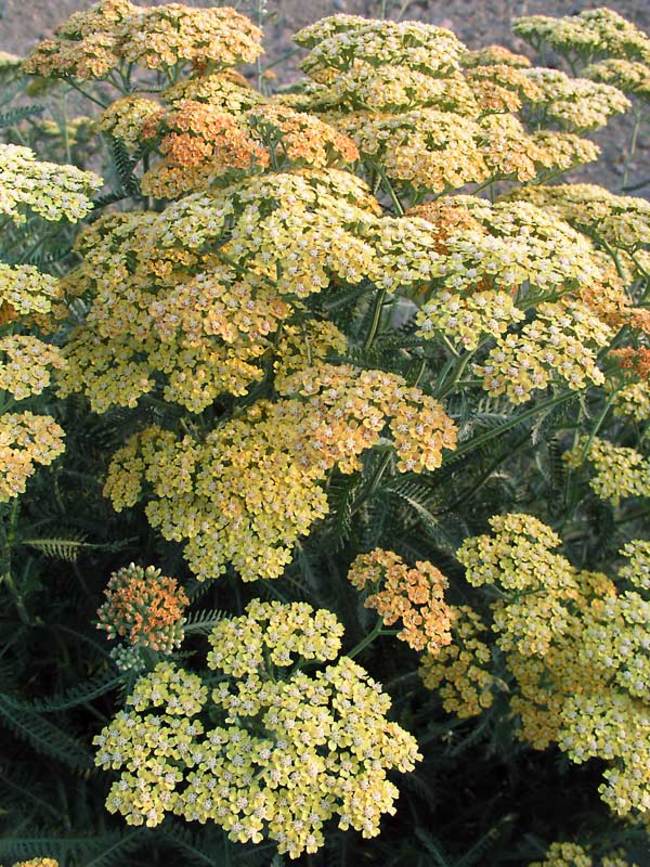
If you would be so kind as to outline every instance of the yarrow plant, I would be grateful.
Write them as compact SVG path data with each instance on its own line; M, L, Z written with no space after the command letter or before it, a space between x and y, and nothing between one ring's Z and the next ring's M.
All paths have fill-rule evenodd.
M564 17L524 16L513 23L526 55L495 44L469 49L450 29L395 15L381 20L336 13L294 34L301 75L263 59L263 26L272 10L260 1L253 20L241 9L101 0L64 21L23 60L0 55L0 226L0 590L9 621L0 628L0 726L12 753L0 763L0 858L35 865L166 865L178 862L280 867L285 856L314 867L349 864L631 865L644 863L650 824L648 444L650 409L650 207L634 174L650 91L650 37L604 7ZM592 134L631 121L620 190L596 184L600 148Z
M220 622L211 633L207 666L222 675L211 693L198 676L161 662L150 674L138 679L126 707L96 739L98 765L125 771L113 786L107 802L108 810L121 812L130 824L156 826L168 810L189 820L217 822L234 842L261 841L266 835L278 842L278 851L296 859L302 852L316 852L324 843L323 824L337 814L340 828L354 827L366 837L378 835L381 813L393 813L397 789L386 777L386 770L410 771L420 758L414 738L385 717L391 701L362 668L347 656L337 658L343 628L327 610L314 611L307 603L282 604L252 601L243 616ZM299 660L333 663L312 675L300 671ZM199 716L211 704L211 726L204 724Z

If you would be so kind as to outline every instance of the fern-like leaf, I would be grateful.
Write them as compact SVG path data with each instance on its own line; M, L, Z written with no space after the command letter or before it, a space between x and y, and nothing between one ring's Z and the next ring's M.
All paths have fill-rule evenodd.
M19 738L28 741L37 752L54 758L75 769L86 769L92 766L92 757L86 746L54 723L41 717L39 713L17 706L10 696L0 694L0 718Z
M22 121L28 118L42 114L44 110L43 106L35 105L37 106L23 106L14 108L6 112L0 114L0 128L5 128L17 125Z

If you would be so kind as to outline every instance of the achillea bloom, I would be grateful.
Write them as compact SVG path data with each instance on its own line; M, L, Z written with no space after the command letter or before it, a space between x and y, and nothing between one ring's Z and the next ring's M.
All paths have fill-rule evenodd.
M152 488L146 508L148 519L167 539L187 540L185 554L192 569L200 580L217 577L231 561L244 581L279 577L291 559L294 543L328 512L327 498L321 484L334 465L347 474L359 470L361 453L377 444L382 435L390 435L395 447L398 471L434 470L441 464L443 448L454 449L457 430L440 405L393 374L326 365L300 370L284 380L282 387L289 394L275 403L260 400L240 415L215 428L202 442L153 427L137 435L113 456L104 491L118 510L134 504L144 495L143 482Z
M15 862L13 867L59 867L59 863L57 860L50 858L42 858L38 857L27 861Z
M275 840L280 852L297 859L303 852L316 852L323 844L323 824L335 816L342 831L353 826L366 838L377 836L382 813L394 814L398 789L386 778L389 770L411 771L420 757L415 739L386 717L391 701L361 667L345 656L338 658L343 629L331 612L313 609L306 603L281 604L252 600L243 616L219 622L211 634L207 666L220 672L220 680L210 694L200 678L164 662L138 680L124 710L95 739L98 765L122 771L107 798L107 809L123 814L129 824L157 826L168 812L190 821L215 822L236 842ZM292 667L295 660L330 664L311 675Z
M589 382L602 385L605 377L596 362L597 349L606 345L613 336L611 329L591 312L588 306L578 301L562 301L555 303L542 303L536 308L537 318L531 323L524 326L520 334L509 334L497 340L496 346L490 351L484 363L475 365L475 370L483 379L483 387L492 395L504 394L514 403L523 403L530 399L534 391L546 388L556 380L563 381L570 389L579 390L585 388Z
M560 53L584 62L603 57L626 58L632 60L640 60L646 63L650 62L650 38L615 11L606 7L584 10L577 15L555 18L542 15L525 16L514 20L513 28L515 33L536 47L545 43Z
M119 63L119 28L137 11L137 7L126 0L101 0L87 10L75 12L57 28L52 38L46 39L38 44L23 63L23 71L44 77L55 76L59 77L73 76L83 79L105 78Z
M614 850L597 858L593 855L588 846L570 842L553 842L549 846L542 861L530 862L526 867L594 867L598 865L602 867L637 867L639 866L629 861L622 850Z
M340 116L337 125L354 140L363 158L379 164L391 180L416 190L422 189L437 193L456 188L468 183L485 181L490 175L480 143L481 128L475 121L454 113L424 108L402 114L386 115L359 112Z
M511 198L527 201L541 208L549 209L561 219L583 232L601 239L613 247L633 250L650 245L650 204L646 199L630 196L617 196L600 186L589 184L561 184L556 186L545 186L539 185L524 187L512 193Z
M502 66L508 66L514 68L525 68L531 65L529 58L524 55L514 53L503 46L496 44L492 44L479 49L466 51L461 58L462 67L471 69L477 66L481 67L493 65Z
M397 636L418 652L424 650L433 655L450 642L451 610L444 600L444 592L448 582L444 575L432 564L425 561L417 561L414 568L409 568L397 554L378 548L367 554L360 554L352 563L347 578L357 589L362 590L369 585L376 591L365 599L364 607L375 609L386 625L391 626L400 619L403 625Z
M537 93L532 93L527 97L535 117L541 117L544 121L558 124L563 129L570 131L584 131L597 129L606 125L610 116L628 111L631 107L631 103L623 93L615 87L580 78L571 78L559 70L540 68L530 68L523 73L537 88Z
M157 118L160 114L161 108L158 102L150 98L129 95L117 99L108 106L102 113L99 119L98 128L102 131L122 141L130 151L136 150L140 145L145 125L152 117Z
M565 842L554 842L548 847L543 861L530 862L527 867L593 867L594 863L588 849L581 845L575 843Z
M23 265L11 266L0 262L0 326L19 318L48 313L52 310L52 304L62 298L62 293L59 282L56 278L40 272L35 266Z
M433 338L440 332L455 342L461 343L466 350L475 350L483 336L497 337L504 334L509 327L525 318L525 314L515 306L510 293L494 291L476 292L465 296L444 290L430 298L418 312L416 318L419 328L417 333L425 338Z
M466 539L455 555L465 567L467 580L471 585L498 584L505 596L505 600L495 603L493 629L498 635L498 644L504 651L516 649L522 655L545 655L554 638L566 631L569 626L568 614L565 608L567 602L578 595L579 585L576 571L565 558L551 551L560 544L560 539L550 528L530 515L518 514L491 517L490 522L495 537L485 535Z
M27 411L20 413L3 413L0 417L0 502L6 502L13 497L25 491L27 479L35 472L35 464L50 465L64 450L63 440L65 431L50 417L38 415Z
M490 632L477 614L468 606L451 606L452 642L434 654L424 653L419 672L425 687L439 692L444 709L449 713L454 713L461 719L476 716L493 704L496 680L489 670L491 659L490 645L481 639Z
M297 44L312 48L309 55L301 64L304 71L317 81L328 81L339 72L349 69L358 61L375 67L399 65L436 77L443 77L458 68L463 46L451 31L413 21L400 22L371 20L349 16L332 16L298 32L294 38Z
M627 581L634 587L642 591L650 591L650 541L640 540L634 540L625 544L619 553L630 561L619 569L618 572L619 577Z
M16 223L23 223L30 212L50 221L57 221L64 218L74 223L83 218L92 208L91 194L101 186L102 180L91 172L82 171L73 166L40 161L29 148L8 144L0 144L0 213L8 216Z
M594 474L590 481L590 486L599 498L618 505L622 497L636 496L645 497L650 496L650 462L640 453L633 448L618 446L595 436L591 441L586 437L581 437L575 447L565 453L563 457L569 467L576 469L587 463L593 468Z
M261 31L247 18L229 7L211 8L194 8L174 3L151 8L135 6L125 0L102 0L87 10L76 12L54 32L54 36L39 43L22 65L26 72L43 76L67 77L72 76L83 80L104 78L123 62L140 65L153 70L185 63L199 67L209 62L218 66L231 66L241 62L253 62L261 53Z
M107 631L109 640L123 635L133 645L148 647L154 650L167 653L180 645L183 637L183 610L190 602L183 589L178 586L176 579L161 575L161 571L152 566L142 568L132 563L112 574L104 591L106 600L98 611L98 628Z
M594 81L614 86L624 93L646 100L650 98L650 56L647 63L622 59L605 59L589 66L581 72L585 77Z
M27 335L10 335L0 338L0 390L5 389L19 401L31 395L40 394L50 383L51 369L61 369L64 365L64 360L59 347L49 345L35 337Z
M145 193L159 198L168 197L173 198L189 191L205 188L209 178L237 170L249 171L256 167L265 167L269 161L268 153L237 120L233 115L221 111L208 104L187 100L176 103L171 111L152 115L144 122L141 134L145 141L155 136L159 138L159 148L165 159L144 174L141 187Z
M503 685L509 696L510 709L519 719L518 737L540 750L555 742L577 764L596 757L607 764L600 790L603 800L620 816L635 814L645 818L650 808L650 770L648 691L650 665L648 661L650 601L646 598L650 568L646 542L632 542L620 552L631 561L620 569L617 583L603 574L577 570L562 556L551 552L561 540L550 528L531 516L513 514L493 517L490 523L495 534L468 538L457 552L471 584L498 587L498 600L490 605L491 628L504 655L505 672L496 678L486 645L469 641L462 666L449 665L449 660L462 657L463 640L454 633L454 643L436 658L426 658L421 670L426 684L440 689L445 707L460 714L479 713L481 705L475 702L468 707L459 692L458 675L465 669L480 673L486 684ZM470 609L464 620L477 624L477 615ZM619 592L621 578L632 588Z
M187 100L209 104L215 109L238 116L261 104L266 102L266 98L251 86L245 78L234 70L224 70L198 75L181 80L163 91L161 96L167 104L172 105Z

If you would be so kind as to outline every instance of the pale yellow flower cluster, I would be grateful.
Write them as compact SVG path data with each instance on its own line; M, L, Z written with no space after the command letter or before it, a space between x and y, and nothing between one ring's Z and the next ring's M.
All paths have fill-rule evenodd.
M594 474L590 481L590 486L599 498L610 502L617 506L622 498L631 496L650 497L650 461L633 448L617 445L598 437L581 437L573 448L564 454L563 458L569 468L578 469L586 463L591 465Z
M0 214L8 216L15 224L26 221L27 214L32 213L50 221L66 219L73 223L87 215L93 206L89 196L101 186L102 180L92 172L82 171L73 166L63 165L37 160L35 154L28 148L10 144L0 144Z
M456 554L465 567L468 583L492 590L490 629L503 653L509 682L498 681L490 665L490 654L476 638L480 632L478 615L462 616L469 639L463 667L481 677L486 692L500 684L510 693L509 706L520 722L519 736L538 750L555 743L577 764L595 757L605 762L604 781L599 790L604 801L619 815L635 814L646 818L650 809L650 751L648 733L649 644L650 600L646 599L650 570L648 542L632 541L620 551L630 562L619 571L619 579L633 589L619 591L616 584L604 574L578 570L564 557L553 552L561 539L548 527L530 515L513 514L492 517L490 524L494 533L466 539ZM490 705L491 699L476 701L477 690L464 700L458 684L458 664L464 652L461 638L458 651L454 643L436 658L425 660L421 672L426 684L440 690L445 708L466 716Z
M208 666L222 675L210 696L200 677L163 662L137 682L127 705L95 740L98 765L122 771L107 797L107 809L123 814L129 824L157 826L168 812L190 821L213 822L222 827L232 841L260 843L266 836L291 858L318 851L324 844L323 825L335 816L342 831L352 826L366 838L377 836L382 813L394 814L398 789L387 779L387 770L411 771L420 757L415 740L398 725L387 720L391 700L358 664L344 656L311 675L300 671L302 661L323 663L338 657L343 629L334 615L304 603L282 604L252 600L243 616L219 622L211 634Z
M609 343L613 336L612 330L595 315L587 305L580 301L564 301L539 304L536 309L536 319L523 327L519 334L509 334L499 338L483 363L474 366L475 371L483 380L483 386L489 394L496 396L504 394L514 403L527 402L535 391L546 388L556 381L564 382L570 389L581 390L589 383L602 384L606 379L597 364L597 351Z
M512 296L507 292L491 290L462 295L444 289L431 297L419 310L416 317L419 328L417 333L426 339L431 339L442 333L454 343L461 343L466 350L475 350L482 338L502 336L511 325L524 319L526 315L515 306Z
M470 606L451 606L452 642L434 654L424 653L419 672L425 687L436 691L440 696L444 709L449 713L454 713L461 719L477 716L484 710L492 706L497 681L490 671L492 654L489 644L482 639L489 637L489 628Z
M62 369L64 361L61 351L58 347L46 344L38 338L28 335L13 334L0 338L0 390L5 390L14 396L19 401L31 395L37 395L50 385L52 369Z
M311 50L302 67L313 79L296 92L282 98L289 104L306 111L319 112L354 140L370 177L387 178L405 195L423 191L448 192L470 183L486 183L494 179L531 180L546 170L563 170L597 158L597 147L573 134L538 129L528 133L515 114L525 106L544 105L548 118L579 115L580 123L561 123L562 128L590 129L601 124L609 115L630 106L625 96L613 87L585 79L575 83L565 77L544 86L543 70L538 84L527 60L495 45L483 52L469 52L448 32L414 22L374 22L352 16L333 16L299 32L295 41ZM545 105L554 97L553 110Z
M376 67L403 65L431 76L441 77L460 67L460 59L464 46L451 31L414 21L395 22L364 19L356 16L337 15L322 20L298 32L294 38L299 45L310 49L309 55L302 63L302 68L316 81L328 82L340 71L345 71L359 62Z
M591 847L571 842L553 842L549 846L542 861L529 862L528 867L597 867L639 867L634 863L630 862L621 850L613 850L596 858L592 853Z
M25 861L15 862L13 867L59 867L59 862L54 859L45 857L41 858L40 857Z
M55 277L41 272L33 266L27 265L10 266L4 263L0 263L0 325L22 318L40 314L46 314L51 312L53 303L61 299L62 293L59 282Z
M6 502L13 497L25 491L27 479L35 472L35 465L50 465L64 450L63 440L64 432L52 417L36 415L28 411L17 413L5 413L0 415L0 502Z
M612 85L627 94L646 100L650 99L650 60L646 63L622 59L611 58L590 65L583 70L583 76L597 82Z
M42 76L75 77L82 79L104 78L121 65L137 64L153 70L185 64L201 67L207 65L226 67L242 62L253 62L261 53L261 31L245 16L228 7L195 8L176 3L151 7L139 7L125 0L102 0L87 10L75 12L55 32L54 36L39 43L23 63L25 72Z
M583 11L576 15L557 18L541 15L526 16L514 19L513 32L538 48L544 43L562 54L587 62L600 57L620 58L650 63L650 38L618 13L606 6Z
M160 213L114 215L96 222L77 244L85 262L66 278L66 288L73 294L88 294L91 308L85 323L74 332L67 346L68 369L60 381L63 393L85 391L96 411L105 411L111 404L132 405L153 387L155 374L165 376L164 398L200 412L221 393L244 394L249 384L263 377L263 369L254 362L271 348L270 337L292 313L297 300L328 287L333 278L355 284L366 278L388 277L402 254L400 243L393 242L393 266L369 242L383 243L384 224L374 215L378 206L362 182L343 172L331 170L253 177L225 189L186 197ZM215 252L204 252L209 242Z
M586 234L600 238L613 248L633 251L650 244L650 202L646 199L630 196L617 196L601 186L589 184L563 184L555 186L534 185L521 188L511 193L511 198L529 202L556 215Z
M149 520L167 539L188 540L185 551L190 566L199 579L216 578L230 561L244 581L278 577L292 558L294 543L328 512L327 496L320 485L334 465L347 474L360 468L360 454L377 445L382 435L391 434L399 471L435 470L441 463L443 449L456 447L456 428L439 404L416 388L408 388L402 377L374 370L357 372L352 367L322 365L298 371L284 381L283 390L291 395L274 403L258 401L237 417L215 428L202 442L153 427L137 435L113 456L104 492L118 510L134 504L142 495L143 481L151 485L153 495L145 509Z
M627 112L631 107L631 103L622 92L610 84L598 83L586 78L571 78L559 70L542 68L532 68L524 72L525 77L537 87L538 92L528 97L535 120L556 123L563 129L570 131L584 131L597 129L605 126L612 115Z

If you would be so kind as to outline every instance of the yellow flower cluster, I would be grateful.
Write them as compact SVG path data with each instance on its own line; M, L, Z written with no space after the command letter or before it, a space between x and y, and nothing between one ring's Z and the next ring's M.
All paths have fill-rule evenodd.
M621 555L628 559L629 563L619 569L618 572L619 577L627 581L634 587L643 591L650 591L650 541L634 540L625 545L620 551Z
M650 56L648 63L613 58L604 60L590 65L583 70L583 75L594 81L614 86L624 93L644 99L650 99Z
M529 862L528 867L597 867L639 867L635 863L629 862L622 850L615 850L601 855L595 861L589 846L568 842L553 842L549 846L542 861Z
M558 52L588 62L599 57L609 57L642 61L650 64L650 38L615 11L606 7L582 11L578 15L556 18L540 15L526 16L514 19L513 26L514 33L537 48L545 43Z
M492 44L473 50L467 50L462 56L461 61L463 68L472 68L478 66L484 67L493 65L502 66L509 66L515 68L525 68L531 66L531 61L524 55L514 53L503 46L496 44Z
M427 653L423 655L419 673L426 688L438 691L445 710L463 719L479 715L483 709L491 708L494 698L493 691L497 683L489 668L492 656L490 647L480 636L487 637L489 630L475 611L469 606L452 606L450 610L452 625L452 643L433 654Z
M538 93L528 97L533 115L535 119L558 124L561 128L571 131L584 131L597 129L605 126L612 115L627 112L631 107L631 103L620 90L609 84L598 83L586 78L571 78L559 70L542 68L530 68L522 74L537 87Z
M153 70L187 64L200 68L208 64L218 67L253 61L261 54L261 31L245 16L228 7L195 8L176 3L152 7L139 7L125 0L102 0L87 10L73 13L68 20L58 27L53 37L40 42L23 63L24 71L46 77L76 77L82 79L107 78L111 72L122 65L137 64Z
M441 463L443 449L456 447L456 428L439 404L416 388L409 388L400 376L376 371L357 371L350 367L322 365L301 370L286 379L282 388L294 395L274 402L258 401L240 415L213 429L202 442L153 427L134 437L112 459L104 491L118 510L134 504L142 495L143 481L150 483L153 496L145 508L149 520L167 539L189 540L184 553L198 579L216 578L230 561L245 581L278 577L291 560L294 543L328 512L327 498L320 484L334 465L347 474L359 470L361 453L377 445L383 433L390 433L397 454L399 471L435 470Z
M385 176L408 194L418 191L447 192L470 183L485 183L493 179L533 180L540 171L562 169L595 159L599 149L575 135L544 130L528 133L515 114L524 104L542 104L546 93L535 80L527 60L495 45L483 52L469 52L447 31L414 22L370 21L352 16L333 16L297 33L296 42L312 50L302 65L312 79L299 92L283 97L284 102L303 110L321 113L356 142L370 177ZM611 86L585 80L574 88L583 115L607 115L629 106L624 95ZM556 100L558 106L570 103L569 97ZM588 129L595 123L582 123Z
M553 213L586 234L599 237L612 247L631 251L650 245L650 203L645 199L629 196L618 196L599 186L590 184L563 184L555 186L538 185L523 187L510 195L518 200L526 201Z
M42 858L38 857L27 861L15 862L13 867L59 867L59 863L57 860L50 858Z
M219 622L211 634L208 666L220 672L223 678L209 695L200 678L164 662L138 681L127 702L133 708L119 713L95 740L97 765L123 771L109 793L107 809L123 814L129 824L156 826L167 813L222 826L232 841L260 843L266 836L292 858L317 851L324 844L323 825L336 815L340 829L356 828L366 838L378 835L382 813L394 814L398 789L386 778L389 770L411 771L420 757L415 740L397 724L386 720L391 701L361 667L346 656L311 675L300 671L300 660L323 662L337 658L343 629L333 614L324 610L315 611L306 603L281 604L252 600L243 616ZM209 708L209 723L201 718L191 719Z
M8 216L14 223L23 223L30 212L50 221L57 221L64 218L74 223L87 215L93 206L89 196L102 185L101 179L93 173L80 170L73 166L63 165L37 160L35 154L28 148L10 144L0 144L0 214Z
M25 491L27 479L35 472L35 464L50 465L64 450L63 440L65 431L50 417L36 415L28 411L18 413L5 413L0 416L0 502L6 502L13 497Z
M64 366L64 360L59 348L46 344L38 338L27 335L10 335L0 338L0 389L7 391L18 400L41 393L50 384L51 368L60 369Z
M589 462L594 472L589 485L600 499L609 501L617 506L622 498L631 496L650 497L650 461L633 448L615 445L597 437L581 437L573 448L562 456L569 468L576 469Z
M341 71L345 71L359 62L376 67L399 65L433 76L441 77L459 67L463 45L451 31L414 21L401 22L370 20L355 16L337 15L324 19L299 31L294 37L297 44L312 49L301 66L315 80L327 83Z
M536 309L536 319L523 327L520 333L498 338L495 346L490 351L484 363L475 365L474 370L483 380L483 386L488 393L495 396L505 394L512 403L521 403L528 401L534 391L546 388L557 380L563 381L570 389L579 390L585 388L588 383L603 384L604 375L597 365L597 349L607 345L613 336L611 329L596 316L587 305L580 301L564 301L539 304Z
M482 112L517 112L521 107L523 102L542 100L543 92L532 77L526 74L526 70L510 64L501 64L493 63L486 65L476 65L465 71L465 78Z
M330 170L253 177L222 190L188 196L159 213L115 215L97 221L77 243L85 262L65 279L70 294L88 294L91 308L85 324L74 332L66 348L69 366L60 383L64 394L85 390L95 411L104 411L112 404L135 405L140 396L153 388L154 375L165 376L164 398L199 412L223 392L241 394L264 373L254 362L270 349L269 337L292 312L295 301L327 287L334 278L355 284L363 278L382 277L382 256L388 275L391 270L382 249L376 250L364 236L383 242L384 224L373 214L377 206L364 184L346 173ZM396 240L390 253L395 264L403 252Z
M423 305L417 313L416 320L419 326L417 333L426 339L432 339L440 332L453 341L460 343L469 351L477 348L482 337L489 336L494 337L504 334L509 326L525 318L524 313L516 307L511 295L505 292L491 290L473 293L465 296L443 290L436 294Z
M154 650L168 653L181 644L183 637L183 610L190 602L183 589L179 587L176 579L161 575L161 570L151 566L143 568L132 563L112 574L104 591L106 600L98 610L98 628L106 631L109 639L124 635L131 644L149 647Z
M548 527L529 515L513 514L493 517L490 521L494 534L466 539L456 555L465 566L468 583L497 590L497 600L491 604L491 626L513 682L507 686L511 710L520 720L519 736L539 750L554 742L577 764L596 757L605 762L604 781L599 790L604 801L620 816L636 813L646 817L650 808L650 742L648 735L648 686L650 682L649 642L650 602L646 597L650 571L648 542L634 541L620 551L630 562L619 571L619 578L634 589L618 592L617 585L604 574L577 570L564 557L552 552L561 539ZM421 671L427 685L441 690L445 707L463 715L480 712L482 704L458 698L458 671L447 671L456 647L455 643L434 659L426 659ZM487 689L497 683L489 668L489 651L475 641L464 663L468 671L473 664L482 675ZM467 621L470 638L475 639L480 622L473 611Z
M527 514L510 514L490 518L490 524L495 536L484 535L467 539L458 550L456 556L465 567L467 580L472 586L498 585L507 598L493 605L493 631L498 634L498 644L505 651L515 650L523 656L542 655L547 652L554 638L564 633L568 627L566 601L573 598L577 592L575 571L565 558L551 551L561 543L559 537L542 522Z
M650 381L633 383L617 390L614 396L613 407L615 415L623 417L630 417L639 422L650 419Z
M486 200L471 196L449 196L439 202L427 203L411 209L409 213L431 222L438 240L437 247L445 256L438 269L444 276L444 285L455 292L479 289L490 289L515 294L524 287L538 295L577 290L582 284L602 281L603 265L589 240L562 220L527 202L499 202L493 205Z
M52 309L52 305L62 297L62 292L58 280L50 275L42 273L34 266L26 265L10 266L4 263L0 263L0 325L6 324L20 318L49 313Z
M393 552L378 548L368 553L358 555L350 566L347 577L351 584L361 591L369 585L376 591L365 599L364 607L375 609L386 625L390 626L401 619L402 627L396 636L417 651L425 650L434 655L442 648L450 643L451 610L444 600L444 592L448 584L446 577L432 564L426 561L417 561L414 568L409 568L399 556Z

